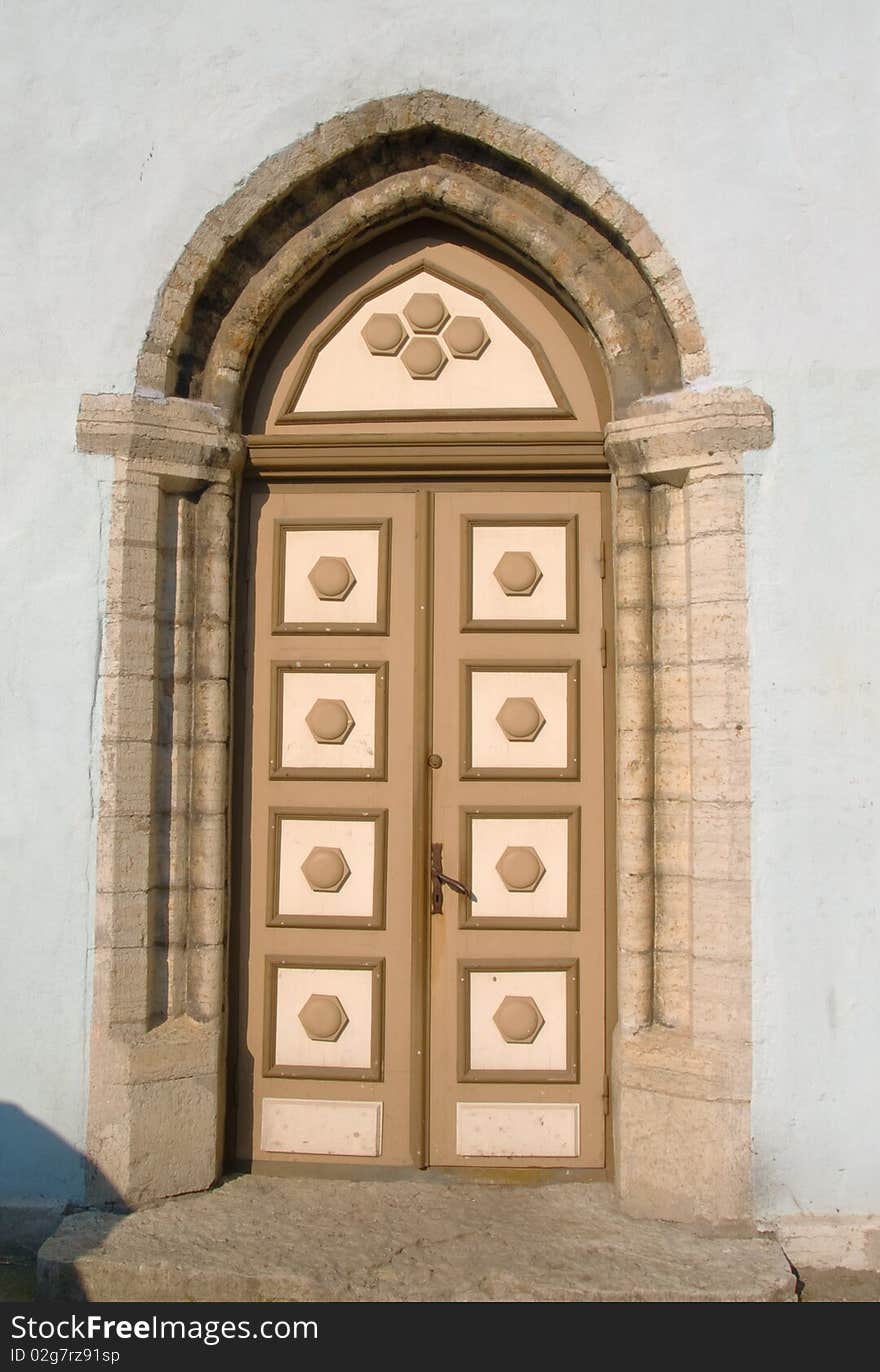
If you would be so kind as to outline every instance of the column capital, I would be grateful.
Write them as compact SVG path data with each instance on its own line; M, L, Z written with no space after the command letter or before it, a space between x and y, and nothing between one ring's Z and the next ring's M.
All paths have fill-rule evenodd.
M219 409L211 404L179 398L136 394L131 395L109 394L84 394L81 399L77 423L77 447L82 452L112 455L129 469L159 478L161 486L203 486L207 483L231 481L243 465L245 450L244 440L230 429Z
M739 461L743 452L768 447L773 441L773 412L765 401L745 388L718 387L711 390L685 390L643 399L629 408L625 417L611 422L605 433L605 455L617 478L640 477L652 484L682 485L695 468L724 473L739 470Z

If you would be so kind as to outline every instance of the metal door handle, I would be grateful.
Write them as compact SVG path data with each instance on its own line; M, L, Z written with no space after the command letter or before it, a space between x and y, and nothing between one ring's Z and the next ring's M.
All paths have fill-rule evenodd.
M442 871L442 844L431 844L431 914L443 914L443 889L444 885L473 902L477 902L477 897L472 890L459 880L449 876Z

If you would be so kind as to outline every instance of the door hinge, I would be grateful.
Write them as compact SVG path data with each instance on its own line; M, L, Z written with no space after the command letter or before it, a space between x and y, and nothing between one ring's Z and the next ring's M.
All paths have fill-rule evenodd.
M606 1073L603 1078L603 1092L602 1096L603 1112L604 1116L608 1117L610 1106L610 1087L609 1078Z
M607 667L607 632L605 628L602 628L601 633L600 645L601 657L601 664L603 668Z
M599 571L600 579L605 579L606 575L606 544L604 539L600 541L599 562Z

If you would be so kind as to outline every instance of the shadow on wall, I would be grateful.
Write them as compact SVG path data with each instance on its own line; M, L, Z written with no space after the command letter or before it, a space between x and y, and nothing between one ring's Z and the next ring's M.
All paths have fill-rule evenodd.
M122 1215L127 1209L120 1195L87 1157L53 1131L13 1104L0 1101L0 1262L13 1263L29 1260L62 1222L64 1215L83 1208L82 1199L97 1181L107 1199L104 1210ZM5 1295L0 1270L0 1300L17 1298L14 1294ZM109 1215L103 1217L105 1234Z

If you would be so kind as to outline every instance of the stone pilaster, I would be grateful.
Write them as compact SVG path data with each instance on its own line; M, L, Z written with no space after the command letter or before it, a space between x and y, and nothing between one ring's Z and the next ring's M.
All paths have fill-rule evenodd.
M230 566L234 488L244 449L210 407L180 400L95 395L83 399L77 433L81 450L113 454L116 460L108 566L106 627L102 653L103 729L96 899L95 984L90 1063L89 1155L95 1167L91 1199L116 1196L133 1203L210 1186L219 1169L218 1104L222 1090L229 689Z
M620 1019L615 1040L613 1079L617 1186L630 1214L721 1223L741 1223L750 1219L750 753L742 453L770 444L773 428L768 407L747 391L682 392L641 403L607 430L606 453L617 482L619 889Z

